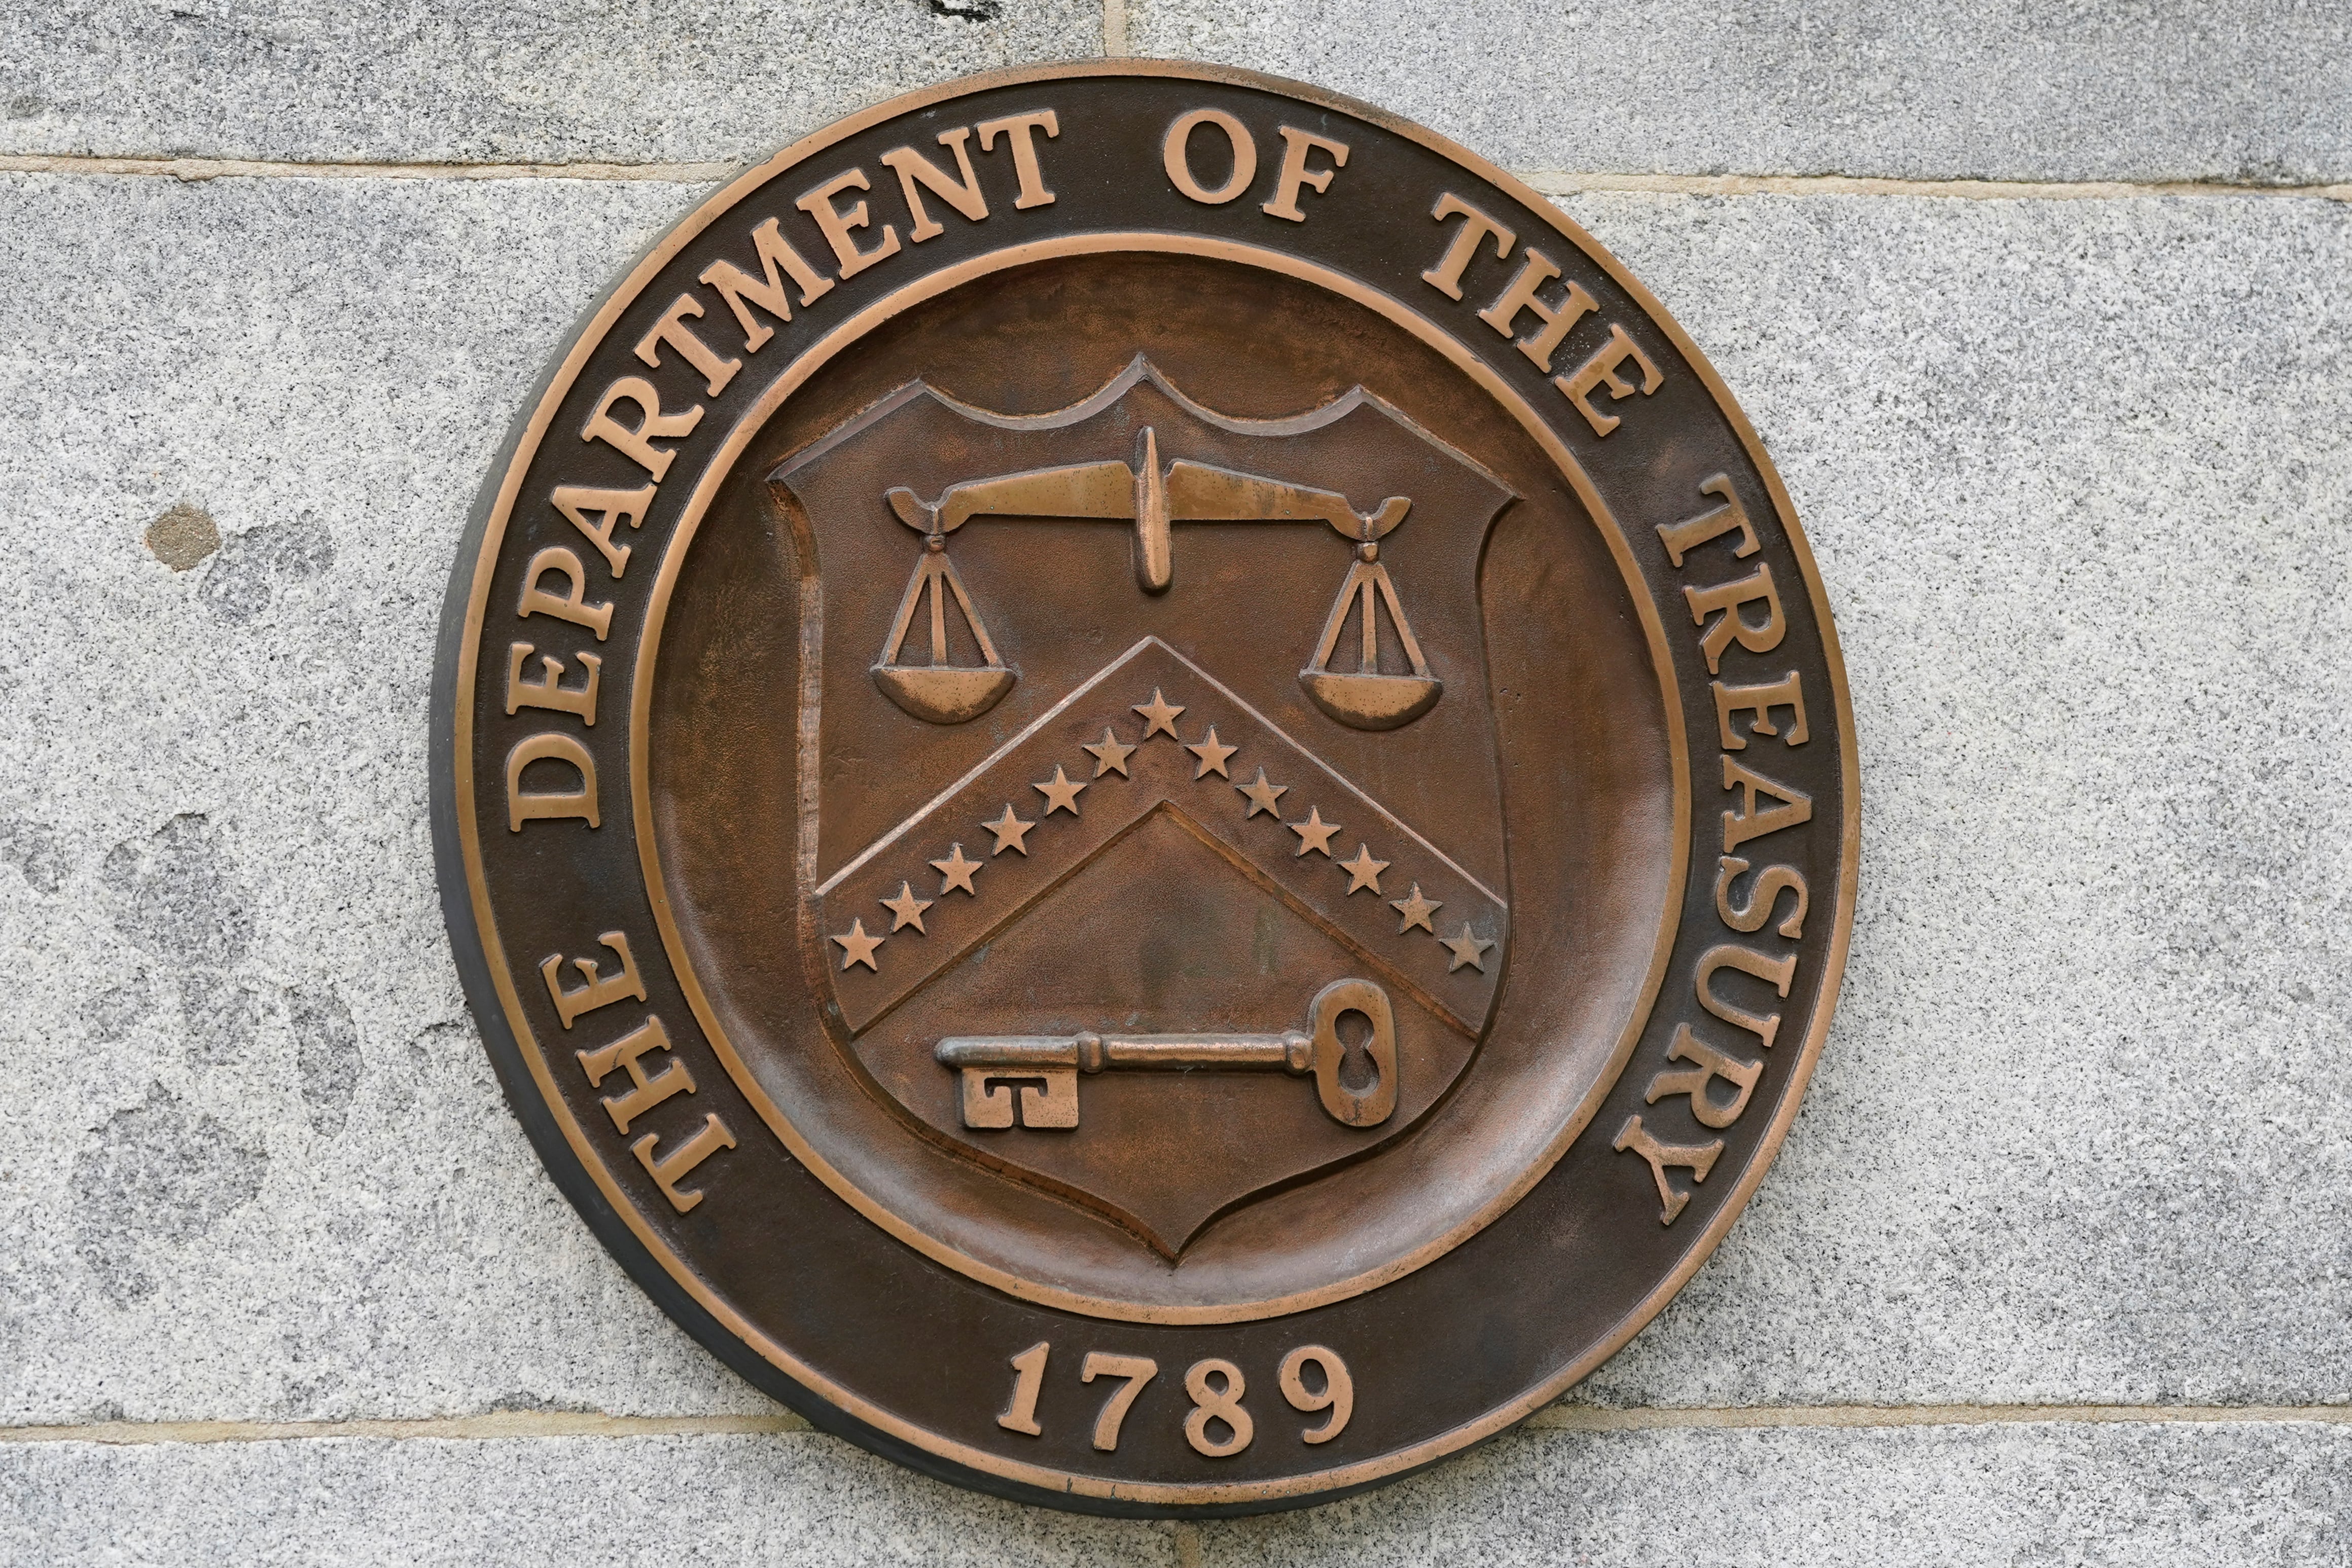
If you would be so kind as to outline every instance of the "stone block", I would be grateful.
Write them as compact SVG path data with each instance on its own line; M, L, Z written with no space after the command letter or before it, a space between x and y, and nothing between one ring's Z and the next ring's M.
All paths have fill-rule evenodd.
M1317 1510L1187 1527L1076 1517L1000 1502L930 1481L816 1434L474 1441L346 1439L276 1442L9 1445L0 1448L0 1555L25 1568L85 1563L429 1565L709 1562L811 1564L1171 1565L1208 1568L1407 1568L1427 1563L1717 1568L1802 1561L1810 1568L1932 1563L1958 1568L2049 1562L2122 1568L2332 1564L2352 1548L2352 1434L2336 1424L2250 1423L1533 1433L1507 1436L1427 1476Z
M1716 1261L1580 1398L1667 1405L2347 1401L2352 1092L2332 1058L2352 1019L2345 769L2352 389L2344 374L2352 211L2331 202L2242 198L2096 203L1592 196L1574 207L1686 321L1766 435L1812 535L1844 633L1866 769L1863 909L1838 1027L1780 1164ZM692 200L680 186L625 182L75 179L0 178L18 328L0 373L0 532L10 547L0 726L0 944L16 968L0 1043L20 1073L0 1115L0 1423L441 1416L516 1407L660 1414L769 1408L668 1325L609 1260L538 1169L475 1045L443 939L425 824L425 709L437 605L465 513L509 423L578 311ZM183 571L146 541L179 508L211 518L222 545Z
M2172 1426L2020 1425L1930 1428L1809 1428L1528 1434L1499 1440L1460 1463L1385 1491L1295 1514L1202 1526L1202 1568L1416 1568L1423 1563L1576 1564L1601 1568L1745 1568L1793 1563L1811 1568L2000 1568L2044 1563L2113 1568L2172 1568L2185 1563L2286 1568L2340 1560L2352 1546L2352 1434L2335 1425Z
M1368 6L1347 0L1129 0L1129 41L1137 54L1215 60L1317 82L1423 122L1509 168L1617 174L1848 174L1933 180L2325 182L2352 179L2352 121L2339 111L2352 84L2352 21L2341 8L2269 0L2227 5L2042 6L2021 0L1944 0L1891 8L1864 0L1780 0L1731 6L1690 0L1557 5L1536 0L1458 0L1440 5Z
M2336 651L2351 633L2352 392L2337 343L2352 310L2319 280L2352 263L2352 211L2336 203L2242 198L2100 203L1612 197L1572 205L1690 326L1765 435L1818 552L1844 641L1864 764L1863 893L1843 1003L1806 1107L1758 1202L1688 1290L1582 1396L1666 1404L2342 1401L2352 1397L2352 1354L2328 1328L2352 1310L2352 1275L2330 1240L2352 1217L2352 1087L2330 1061L2352 1024L2352 802L2341 789L2352 681Z
M899 94L971 72L1102 53L1099 0L766 0L755 5L461 5L446 0L371 0L366 5L319 6L281 0L236 0L198 9L160 7L130 0L64 0L0 8L0 153L57 153L332 162L748 163L840 117Z
M196 1568L331 1563L353 1568L499 1564L503 1568L573 1568L576 1564L720 1563L870 1568L1095 1568L1098 1563L1176 1568L1175 1536L1167 1524L1077 1518L999 1501L924 1479L825 1436L799 1434L780 1436L604 1437L490 1441L339 1439L257 1443L104 1445L68 1443L0 1446L0 1557L21 1568L100 1563Z
M572 1408L756 1411L771 1407L673 1330L604 1252L541 1172L477 1045L444 940L426 824L425 708L437 606L470 497L565 325L689 199L672 184L14 178L0 192L21 242L8 278L26 326L0 370L0 531L16 564L0 593L13 635L0 670L0 943L17 973L2 1039L42 1064L39 1088L0 1107L0 1423ZM149 524L196 510L222 542L186 571L154 553Z

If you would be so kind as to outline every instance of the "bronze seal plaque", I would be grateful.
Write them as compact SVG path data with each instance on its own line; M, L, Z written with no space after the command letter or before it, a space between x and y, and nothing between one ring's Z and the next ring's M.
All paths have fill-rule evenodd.
M988 76L881 106L799 143L719 192L628 272L556 364L485 493L449 591L436 698L436 823L447 916L473 1005L512 1103L561 1186L646 1289L714 1352L823 1427L949 1479L1030 1501L1114 1514L1234 1513L1332 1498L1458 1452L1558 1395L1647 1322L1724 1234L1790 1127L1837 993L1853 901L1858 806L1851 717L1826 602L1790 504L1754 434L1692 342L1613 258L1533 192L1427 132L1320 91L1232 70L1100 61Z

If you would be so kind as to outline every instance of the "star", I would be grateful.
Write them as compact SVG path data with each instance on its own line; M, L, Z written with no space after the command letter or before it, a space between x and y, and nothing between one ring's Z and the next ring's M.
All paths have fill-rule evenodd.
M1151 702L1147 705L1134 705L1132 710L1148 720L1148 726L1143 738L1148 741L1153 734L1164 732L1173 740L1179 740L1173 721L1185 710L1181 707L1167 705L1160 689L1155 688Z
M845 971L857 963L863 963L871 971L879 972L874 957L875 951L887 939L882 936L868 937L863 931L862 919L854 921L852 931L845 935L834 935L830 940L842 945L845 951L842 969Z
M1239 749L1220 743L1213 724L1202 742L1185 745L1185 749L1193 753L1200 762L1195 779L1202 778L1212 772L1229 778L1225 761Z
M1116 771L1122 776L1130 776L1126 760L1137 747L1121 743L1113 730L1107 726L1103 741L1098 744L1087 744L1082 747L1097 760L1094 777L1099 778L1107 772Z
M1287 791L1287 786L1269 784L1264 770L1260 767L1254 784L1234 785L1252 803L1244 816L1246 820L1263 812L1278 816L1276 802L1279 796Z
M982 824L997 837L991 856L1001 854L1009 847L1019 851L1025 857L1027 853L1024 837L1035 824L1024 821L1016 816L1011 805L1007 802L1003 816L997 820Z
M1370 855L1368 847L1360 843L1358 856L1351 861L1339 863L1350 876L1349 894L1369 888L1378 895L1381 890L1378 882L1379 874L1390 866L1391 862L1374 859Z
M1032 784L1049 801L1045 816L1049 816L1056 810L1066 810L1074 816L1079 816L1075 799L1078 793L1088 787L1086 783L1067 781L1065 771L1058 763L1053 782Z
M1310 817L1305 822L1286 825L1300 836L1301 843L1297 854L1300 857L1314 849L1330 857L1328 839L1339 830L1339 825L1324 823L1319 816L1319 808L1310 808Z
M893 932L910 925L920 933L927 934L922 919L922 911L930 907L932 901L917 899L912 893L910 884L902 879L901 891L894 898L878 901L893 913L894 921L891 929Z
M1408 899L1391 901L1391 907L1398 910L1402 918L1398 934L1402 934L1416 926L1435 935L1430 917L1434 910L1443 907L1443 901L1424 899L1416 881Z
M964 858L961 843L951 845L951 855L948 858L929 862L942 875L943 883L940 892L942 898L949 891L959 889L976 897L976 891L971 879L974 873L984 866L984 862L968 860Z
M1468 922L1465 921L1459 935L1452 939L1440 939L1441 944L1450 950L1453 955L1448 971L1449 974L1466 963L1484 973L1483 955L1485 951L1496 945L1495 941L1475 938Z

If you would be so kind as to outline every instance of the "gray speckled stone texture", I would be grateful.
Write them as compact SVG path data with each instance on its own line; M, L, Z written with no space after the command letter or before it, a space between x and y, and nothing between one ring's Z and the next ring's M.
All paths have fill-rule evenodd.
M1710 1431L1517 1435L1398 1487L1306 1512L1196 1526L1198 1568L1418 1568L1422 1564L1576 1565L1580 1568L2014 1568L2014 1564L2158 1568L2198 1563L2249 1568L2336 1568L2352 1550L2352 1432L2314 1424L2155 1426L2037 1426L1926 1429ZM16 1445L0 1451L0 1555L22 1568L80 1565L461 1564L740 1563L1067 1568L1192 1568L1193 1546L1168 1524L1085 1519L994 1502L912 1475L810 1433L785 1436L451 1442L424 1439L109 1447L82 1443Z
M1386 1491L1296 1514L1202 1526L1202 1568L1421 1568L1426 1564L1571 1565L1587 1568L2180 1568L2184 1564L2306 1568L2352 1560L2352 1432L2322 1425L2161 1426L2032 1426L1526 1435L1502 1439L1451 1467Z
M929 1480L828 1438L803 1434L766 1437L597 1437L509 1441L331 1439L277 1443L108 1447L79 1442L0 1447L0 1557L16 1568L154 1564L161 1568L257 1568L328 1563L356 1568L499 1564L499 1568L581 1568L584 1565L768 1564L801 1568L1178 1568L1174 1531L1163 1523L1081 1518L1004 1503Z
M425 712L435 620L467 505L547 356L617 267L691 205L682 187L630 184L0 179L15 331L0 366L0 533L14 566L1 582L0 944L15 974L0 1047L41 1068L0 1110L0 1423L448 1413L496 1408L753 1411L768 1405L676 1331L614 1265L539 1170L476 1042L444 937L426 824ZM174 573L142 542L151 521L186 502L215 518L225 542L191 570Z
M2317 201L2242 198L2091 203L1607 197L1572 204L1707 349L1773 451L1819 556L1842 631L1864 760L1863 894L1843 997L1820 1072L1773 1174L1712 1265L1581 1396L1630 1403L2289 1402L2352 1400L2352 1083L2340 1060L2352 1026L2352 677L2340 654L2352 630L2352 375L2347 374L2352 207Z
M1933 179L2344 181L2352 174L2352 9L2309 0L2157 0L2133 5L2047 5L2035 0L1937 0L1895 6L1870 0L1767 0L1730 5L1705 0L1454 0L1441 5L1365 5L1357 0L1129 0L1129 45L1137 54L1217 60L1317 82L1426 123L1514 169L1624 173L1849 174Z
M1673 1308L1577 1396L1609 1404L2303 1402L2351 1400L2352 1084L2336 1060L2351 1016L2345 580L2352 574L2352 302L2326 280L2352 273L2352 210L2286 199L2048 203L1605 196L1576 208L1691 325L1775 450L1820 554L1846 642L1865 764L1864 892L1844 1002L1807 1108L1753 1208ZM685 209L677 187L604 183L64 180L0 180L0 230L18 237L22 328L0 373L0 529L17 567L0 587L12 640L0 683L0 943L19 968L0 1047L29 1071L0 1105L0 1422L436 1416L516 1407L667 1414L765 1408L653 1310L555 1194L505 1109L468 1027L442 935L425 820L424 718L435 614L466 508L541 361L614 268ZM185 503L218 520L220 551L176 574L142 542L155 519Z
M352 5L264 0L169 7L148 0L0 0L0 153L197 156L319 161L748 163L837 118L895 95L964 74L1035 61L1099 55L1104 41L1099 0L753 0L744 3L455 4L453 0L370 0Z

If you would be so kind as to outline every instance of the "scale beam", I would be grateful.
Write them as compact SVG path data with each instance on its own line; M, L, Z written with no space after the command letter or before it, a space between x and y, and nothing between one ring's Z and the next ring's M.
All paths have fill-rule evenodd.
M1154 428L1139 431L1133 462L1108 459L957 481L929 501L906 486L890 488L884 496L898 520L925 536L929 565L919 565L874 678L894 702L917 718L941 724L968 721L995 705L1019 677L998 658L962 585L944 559L947 536L973 519L1119 521L1133 526L1135 578L1146 594L1161 595L1171 584L1173 522L1322 522L1354 543L1357 559L1335 600L1313 658L1298 674L1302 688L1318 709L1334 721L1361 731L1385 731L1410 723L1433 707L1444 691L1410 626L1387 566L1379 562L1379 542L1402 523L1412 504L1407 496L1389 496L1370 512L1360 512L1339 492L1185 459L1161 464ZM942 592L952 592L982 654L982 666L961 668L947 664ZM931 613L933 661L926 667L898 662L919 593L929 590ZM1357 670L1333 670L1329 664L1351 607L1360 607L1360 650ZM1392 623L1410 673L1381 671L1377 619L1383 610Z
M1147 426L1139 436L1136 461L1108 460L960 481L929 502L903 486L886 492L896 515L908 526L931 536L944 536L976 517L1121 521L1135 525L1137 580L1147 592L1163 593L1172 581L1171 523L1234 521L1274 522L1321 521L1359 544L1376 542L1402 522L1412 504L1407 497L1388 497L1371 512L1359 514L1340 493L1185 460L1160 464L1155 431Z

